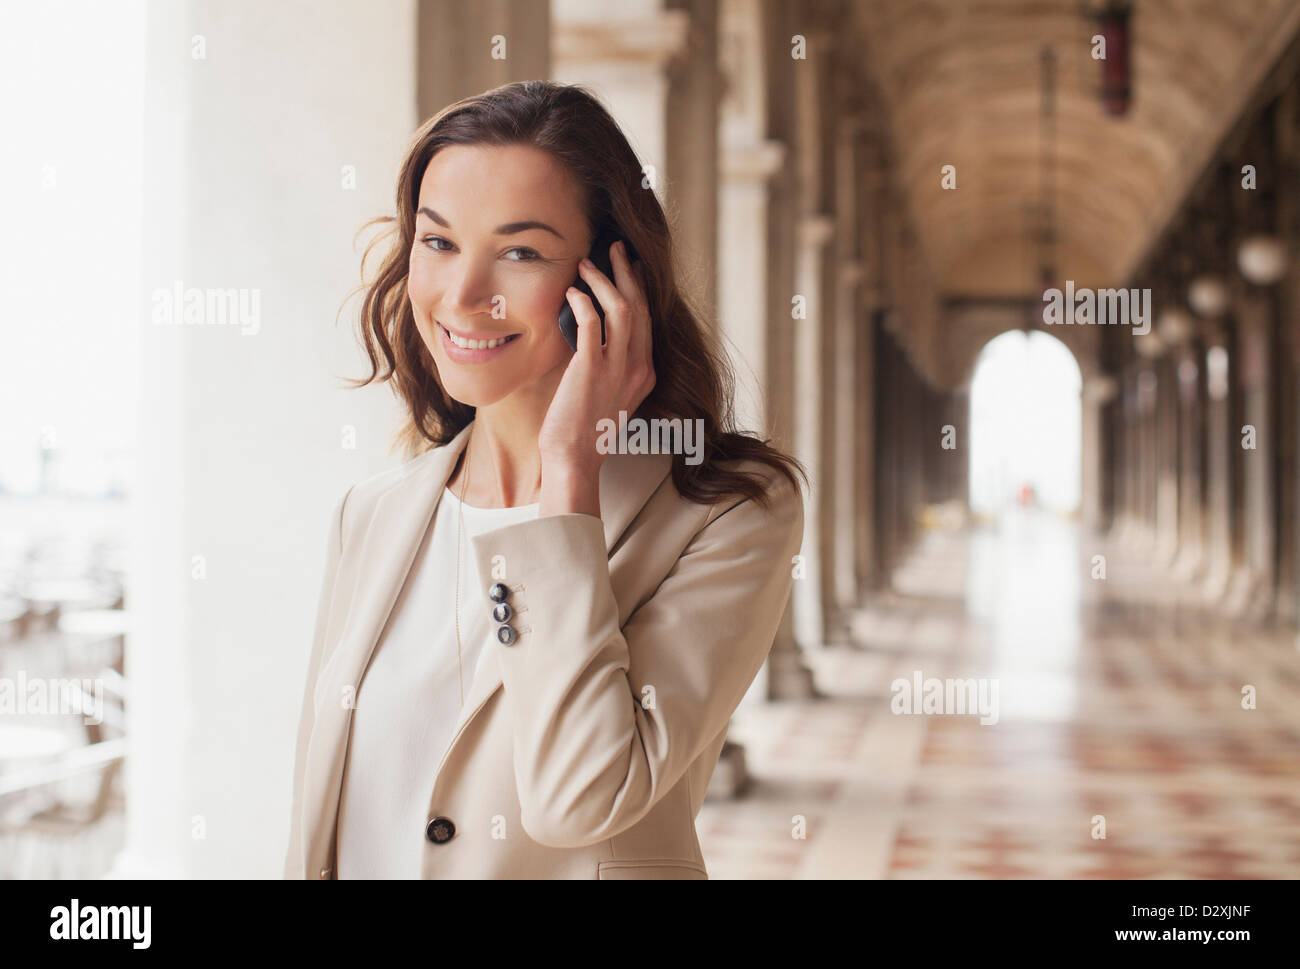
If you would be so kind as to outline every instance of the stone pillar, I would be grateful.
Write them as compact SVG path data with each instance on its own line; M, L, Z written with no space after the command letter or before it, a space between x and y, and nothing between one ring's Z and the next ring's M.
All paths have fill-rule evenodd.
M766 297L766 271L768 259L764 244L767 234L769 188L768 180L781 167L784 149L779 143L765 142L755 145L726 147L721 162L722 174L720 206L721 230L718 252L719 320L736 377L735 415L739 427L758 431L764 428L765 415L763 375L768 371L768 327L785 325L784 319L772 319Z
M855 492L858 500L855 546L856 552L857 602L865 602L879 584L879 536L876 511L880 498L876 484L876 466L880 444L877 434L876 402L880 363L876 355L876 333L883 308L882 207L885 184L881 143L878 132L873 132L863 141L859 162L857 221L859 225L860 261L863 270L856 326L856 381L854 395L859 441L856 456Z
M1101 373L1093 373L1085 376L1082 393L1081 436L1081 468L1082 474L1081 497L1081 517L1086 533L1091 534L1100 531L1103 521L1102 496L1102 476L1104 465L1102 458L1103 408L1116 396L1116 383L1114 379Z
M1178 473L1179 513L1179 554L1174 573L1185 581L1197 582L1204 577L1206 540L1205 529L1203 475L1204 455L1204 353L1197 341L1179 349L1177 360L1179 457Z
M466 3L461 0L417 0L417 106L420 119L426 119L453 102L508 83L547 78L550 74L550 4L533 0L496 0L480 3Z
M1206 326L1206 440L1207 444L1206 495L1208 544L1208 567L1205 574L1204 589L1207 599L1218 600L1226 592L1232 571L1232 469L1234 437L1232 432L1229 395L1229 349L1226 328L1217 322Z
M768 382L770 331L785 324L770 311L767 243L770 196L769 179L780 170L785 154L784 144L765 139L766 121L763 24L758 0L724 0L716 15L718 61L715 66L722 99L717 108L720 146L716 169L718 227L713 233L696 235L696 244L710 236L716 251L718 323L722 348L728 353L736 379L734 404L737 427L766 436L777 436L769 426L773 390ZM773 679L779 680L778 689L787 689L792 669L811 688L811 674L802 664L792 630L791 610L787 607L771 653L740 707L773 695ZM747 779L743 748L729 739L724 745L708 791L711 798L735 797L746 789ZM682 154L673 153L675 169ZM695 40L691 49L699 54Z
M861 603L858 575L858 523L865 513L861 506L859 453L863 446L864 416L858 408L859 385L867 381L860 369L859 341L861 337L859 294L862 270L858 262L850 260L841 264L838 285L840 289L835 324L835 343L834 398L836 413L835 473L836 477L834 518L837 534L834 549L834 592L837 621L842 639L836 641L847 642L849 620Z
M1275 535L1273 477L1276 447L1272 412L1271 364L1274 353L1274 311L1271 293L1243 290L1238 299L1239 366L1242 422L1231 429L1234 452L1240 464L1241 493L1239 500L1242 530L1242 554L1228 606L1229 613L1243 612L1258 620L1268 617L1273 609Z
M1118 397L1112 409L1113 420L1111 429L1116 441L1113 451L1114 459L1111 469L1115 508L1111 540L1119 545L1126 545L1132 522L1132 498L1135 486L1135 470L1131 465L1131 439L1135 432L1136 415L1135 396L1131 371L1125 367L1117 375Z
M1178 553L1179 527L1178 456L1178 421L1179 413L1176 357L1166 353L1156 361L1153 370L1156 376L1156 404L1153 420L1155 443L1152 457L1155 471L1155 485L1156 561L1164 567L1171 568Z
M933 446L937 431L929 417L926 405L925 386L911 357L905 354L906 361L904 386L905 390L902 431L903 458L900 463L903 473L901 520L903 524L903 554L910 550L916 536L918 513L923 491L923 452L927 446Z
M667 166L671 176L668 193L673 219L674 238L683 293L697 305L709 321L716 324L718 308L716 295L719 242L719 105L723 75L719 63L719 0L664 0L669 11L685 13L688 24L680 53L667 62ZM756 276L747 282L747 288L756 292Z
M767 264L765 276L770 319L766 357L766 427L779 445L801 458L796 411L796 339L804 322L792 319L792 299L796 291L795 272L798 224L797 170L791 147L796 141L794 82L795 65L790 55L791 11L785 4L759 3L763 50L763 82L761 86L766 127L765 140L787 146L782 153L783 163L770 178L766 244ZM815 519L807 509L812 496L806 496L804 542L800 553L806 570L795 583L791 602L768 659L770 699L800 699L816 696L812 675L801 655L800 642L818 642L817 611L808 616L810 594L815 605L817 593L810 565L816 560ZM818 470L805 462L815 493Z
M1300 268L1294 260L1290 271L1281 284L1282 351L1279 355L1279 386L1285 393L1279 402L1282 418L1278 433L1285 448L1279 482L1286 496L1279 537L1283 553L1283 569L1279 579L1279 611L1293 627L1300 627L1300 389L1295 385L1300 375Z
M1157 440L1156 435L1158 394L1159 384L1153 367L1148 363L1144 363L1137 368L1136 380L1139 420L1139 433L1136 443L1137 447L1136 462L1139 469L1139 519L1138 548L1145 554L1153 554L1156 542Z
M366 219L390 211L404 147L416 124L415 3L396 2L379 18L366 6L334 3L313 20L310 44L303 42L303 10L293 5L170 1L147 5L141 157L143 190L138 459L126 604L134 617L124 660L132 691L126 710L131 749L125 768L126 844L109 877L205 879L281 877L286 844L297 729L332 510L348 486L400 462L388 449L400 415L386 386L344 389L340 379L369 373L352 328L356 303L334 323L359 270L353 238ZM243 298L237 315L188 317L190 304L201 312L232 291ZM175 286L188 294L165 326L153 315Z
M1126 366L1121 375L1121 398L1116 409L1116 429L1119 439L1116 464L1114 469L1116 490L1120 500L1119 506L1121 510L1116 538L1122 544L1130 544L1137 528L1137 498L1140 483L1138 475L1139 469L1135 461L1137 450L1135 444L1140 432L1135 375L1131 366Z
M876 311L860 305L860 316L855 329L855 352L857 380L854 390L854 403L859 439L855 455L854 491L856 495L855 550L856 602L865 603L876 584L878 563L876 550L877 540L874 512L877 497L874 471L876 458L875 399L876 368L873 319Z
M719 219L717 254L719 319L725 348L730 354L736 377L736 415L739 428L764 431L768 414L769 330L786 327L788 312L770 301L768 288L770 179L780 172L787 156L784 143L766 138L763 32L758 0L724 0L719 27L724 97L720 107L721 137Z
M671 217L673 208L666 189L674 175L669 166L668 62L684 51L691 17L686 9L666 9L661 0L621 0L616 5L603 0L551 0L552 79L560 82L581 84L602 99L626 134ZM698 245L698 232L692 240Z
M898 504L901 458L899 443L900 435L898 423L901 419L900 390L903 377L901 355L885 323L888 311L881 314L874 328L874 343L876 351L875 436L875 466L876 488L875 516L877 540L878 585L886 591L890 587L893 569L896 565L900 519Z
M948 460L952 462L952 482L949 493L949 499L958 502L963 513L966 511L969 492L970 444L970 381L966 380L951 391L951 404L952 422L957 431L957 447Z
M1290 315L1291 295L1285 277L1277 293L1277 329L1278 348L1272 362L1277 421L1274 436L1277 443L1276 496L1277 506L1277 525L1275 546L1277 567L1275 615L1279 621L1294 626L1300 618L1297 609L1300 605L1296 595L1297 569L1297 479L1300 475L1299 420L1297 410L1300 399L1296 386L1296 338L1294 318Z
M1278 393L1276 438L1278 442L1277 498L1279 506L1277 530L1278 551L1277 616L1293 628L1300 628L1300 391L1295 384L1300 377L1300 302L1297 298L1300 281L1300 261L1295 257L1300 241L1300 76L1293 77L1279 99L1274 132L1278 163L1277 186L1277 230L1290 255L1287 272L1278 283L1276 309L1279 346L1273 376Z
M847 640L835 617L835 428L834 373L836 224L834 170L834 86L830 77L831 45L827 31L805 25L800 32L807 36L807 60L793 60L795 115L793 151L796 172L797 208L794 297L801 312L793 321L796 377L796 449L812 474L813 488L807 507L806 542L810 583L799 588L805 608L796 618L801 622L800 639L820 645Z
M833 493L827 478L828 461L824 453L822 437L825 405L822 343L833 321L826 320L821 283L823 250L833 234L833 222L827 215L809 214L798 225L795 288L795 295L802 298L807 309L806 319L794 319L796 383L796 455L812 472L813 487L806 508L804 552L808 569L808 582L795 586L802 607L800 637L805 643L826 643L828 571L825 522L833 512L831 501Z
M833 473L835 477L833 518L834 536L832 563L833 627L827 641L843 644L851 642L852 618L861 602L858 572L858 519L863 516L858 489L864 418L858 407L859 389L868 376L859 370L858 338L861 326L861 287L866 277L859 240L861 230L860 195L857 184L861 170L863 117L852 115L841 120L835 147L835 192L838 266L836 275L830 381L834 411Z

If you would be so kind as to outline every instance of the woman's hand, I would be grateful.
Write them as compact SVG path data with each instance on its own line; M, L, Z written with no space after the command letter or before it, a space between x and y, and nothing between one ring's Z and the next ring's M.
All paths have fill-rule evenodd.
M630 266L622 240L611 246L610 256L615 278L612 282L586 258L579 264L579 272L605 310L606 345L600 345L600 319L589 297L572 286L565 295L578 323L577 348L550 403L538 440L542 464L541 515L576 511L599 516L598 475L606 455L597 452L598 423L605 418L617 424L621 410L630 418L656 384L652 361L651 320L644 291L642 265Z

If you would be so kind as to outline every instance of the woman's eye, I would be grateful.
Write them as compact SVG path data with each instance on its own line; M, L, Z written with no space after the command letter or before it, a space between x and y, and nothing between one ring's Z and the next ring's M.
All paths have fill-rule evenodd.
M455 247L444 238L437 236L425 236L420 241L435 252L446 252ZM541 258L536 251L526 247L515 247L507 251L519 255L512 257L510 261L531 261ZM446 243L447 247L443 248L439 243Z

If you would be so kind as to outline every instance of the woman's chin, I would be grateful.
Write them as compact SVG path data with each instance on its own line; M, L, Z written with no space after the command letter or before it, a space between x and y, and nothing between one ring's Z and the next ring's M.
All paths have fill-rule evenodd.
M467 381L449 381L443 384L449 397L462 405L477 408L489 406L508 396L512 388L489 386L482 383Z

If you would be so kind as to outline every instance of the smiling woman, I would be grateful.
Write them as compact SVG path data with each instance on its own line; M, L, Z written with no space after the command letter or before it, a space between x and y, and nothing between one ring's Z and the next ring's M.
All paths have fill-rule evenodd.
M643 186L642 166L615 120L583 87L535 81L512 84L454 103L429 119L414 135L397 182L396 214L371 221L389 227L367 250L387 249L375 279L363 285L362 338L373 372L353 385L392 380L410 418L397 437L408 457L448 442L513 379L481 372L470 387L456 369L441 366L440 351L452 343L443 332L466 339L520 338L499 361L516 378L520 368L543 378L538 397L554 391L569 356L555 322L581 259L601 230L613 228L639 256L638 279L652 326L646 330L655 383L641 402L637 416L704 420L710 458L697 467L675 462L671 473L679 492L701 502L738 494L762 502L764 491L756 477L727 466L730 461L755 459L795 484L796 461L750 435L733 433L733 374L712 333L678 288L668 223L655 192Z
M732 425L729 369L712 336L677 290L668 225L654 192L642 187L640 163L608 112L582 88L527 81L448 106L417 132L399 177L389 252L364 298L362 336L375 380L391 380L408 409L407 464L354 485L336 505L299 732L286 876L331 878L707 878L694 825L734 711L766 658L785 610L804 522L797 461ZM701 433L690 455L598 446L605 427L629 414L648 422L687 422ZM622 240L609 247L608 273L584 257L607 231ZM566 303L578 325L575 350L558 324Z

